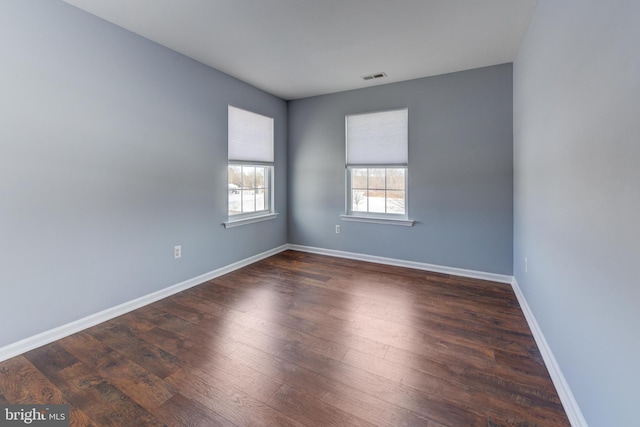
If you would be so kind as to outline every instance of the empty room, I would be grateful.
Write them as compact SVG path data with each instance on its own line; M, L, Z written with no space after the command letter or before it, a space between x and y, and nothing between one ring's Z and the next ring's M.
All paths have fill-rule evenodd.
M322 0L0 0L0 367L0 425L65 426L574 426L638 426L640 278L635 265L640 257L640 2L633 0Z

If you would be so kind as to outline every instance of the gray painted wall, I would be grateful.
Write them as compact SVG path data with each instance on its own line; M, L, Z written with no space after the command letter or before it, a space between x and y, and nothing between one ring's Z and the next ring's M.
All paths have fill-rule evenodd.
M512 271L513 196L512 173L512 65L507 64L491 67L293 101L289 102L289 239L291 243L509 275ZM413 228L388 225L342 222L338 216L345 212L345 114L391 109L402 107L409 108L409 180L408 215L417 222ZM335 224L342 225L342 234L335 234Z
M639 426L638 385L640 381L640 341L636 330L640 323L640 276L637 265L640 255L640 55L640 2L633 0L584 0L562 1L540 0L531 24L514 66L514 126L515 213L514 273L590 426ZM523 259L528 257L528 273L524 272Z
M286 158L287 106L285 102L59 1L3 0L0 5L0 284L2 306L0 313L0 347L286 243ZM275 117L276 210L281 214L277 220L226 230L220 225L226 218L227 104ZM183 259L173 260L173 245L182 244Z

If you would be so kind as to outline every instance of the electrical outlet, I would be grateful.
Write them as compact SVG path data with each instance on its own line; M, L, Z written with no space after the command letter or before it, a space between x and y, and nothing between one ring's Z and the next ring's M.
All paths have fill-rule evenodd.
M340 234L341 232L341 226L339 225L335 225L335 232L336 234Z
M524 257L524 265L525 273L529 272L528 271L528 261L527 257Z
M176 245L174 248L174 259L178 259L181 258L181 245Z

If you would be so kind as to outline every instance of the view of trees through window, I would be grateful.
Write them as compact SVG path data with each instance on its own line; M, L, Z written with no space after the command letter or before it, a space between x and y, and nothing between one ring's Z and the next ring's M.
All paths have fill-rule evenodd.
M269 172L270 166L249 165L229 164L228 169L228 214L231 215L264 211L269 209L269 196L268 192Z
M351 212L357 212L385 213L396 214L405 214L405 178L406 168L402 167L397 167L393 168L350 168L351 192Z

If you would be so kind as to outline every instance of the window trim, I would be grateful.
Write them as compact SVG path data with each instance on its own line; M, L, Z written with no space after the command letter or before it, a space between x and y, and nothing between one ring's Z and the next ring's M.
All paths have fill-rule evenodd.
M409 202L408 183L408 165L351 165L347 164L345 168L346 180L345 199L346 213L340 216L343 221L349 221L369 223L411 226L416 222L408 217ZM352 196L351 173L351 169L359 169L357 168L379 169L401 168L405 170L404 176L405 180L404 189L404 201L405 205L404 214L399 214L382 212L356 211L352 211Z
M345 153L346 157L345 168L345 214L339 216L345 221L354 221L371 223L401 225L406 226L413 226L415 221L409 219L409 176L408 153L409 144L408 125L409 114L408 107L349 114L345 115ZM349 117L371 115L383 113L395 113L404 111L406 115L405 144L407 152L397 158L398 162L391 160L391 163L378 162L379 157L368 157L368 161L364 161L366 157L349 158ZM393 168L404 169L404 214L382 212L360 211L353 211L352 169L391 169ZM389 190L385 178L385 212L387 209L387 194ZM381 142L375 131L372 136L373 140ZM386 128L380 128L381 135L386 135ZM364 142L360 139L355 140L358 144Z
M278 214L275 211L275 118L273 117L229 104L227 109L228 113L227 142L228 146L227 161L226 200L226 220L221 224L226 228L230 228L277 218ZM230 179L229 171L231 166L265 167L264 189L267 193L265 199L266 209L249 212L242 212L235 214L230 214L230 197L233 192L229 189ZM239 191L242 209L244 199L242 191L247 187L242 186ZM257 190L255 179L252 189ZM254 190L254 209L256 200L256 194Z
M270 213L237 219L226 221L221 224L227 229L249 224L270 220L278 218L278 213L272 212Z
M269 163L262 162L232 161L228 161L227 166L227 221L224 222L225 228L229 228L237 226L261 221L269 219L275 219L279 215L275 212L274 205L274 165ZM268 193L267 197L268 209L250 212L244 212L232 215L229 214L229 191L228 187L229 181L229 166L254 166L266 168L265 189Z
M358 222L378 224L382 224L411 227L415 224L415 220L410 219L406 218L401 218L385 217L377 216L346 214L340 215L341 221L354 222Z
M346 165L346 182L347 186L346 197L346 215L368 217L393 218L402 220L408 218L407 211L408 213L408 166L404 165ZM352 208L352 202L353 190L351 180L352 176L351 169L404 169L404 189L402 190L404 193L404 214L400 214L384 212L358 211L354 211ZM393 189L389 190L386 185L386 175L385 177L385 186L384 191L393 191ZM385 197L385 210L386 208L386 195ZM370 190L368 186L366 190Z

